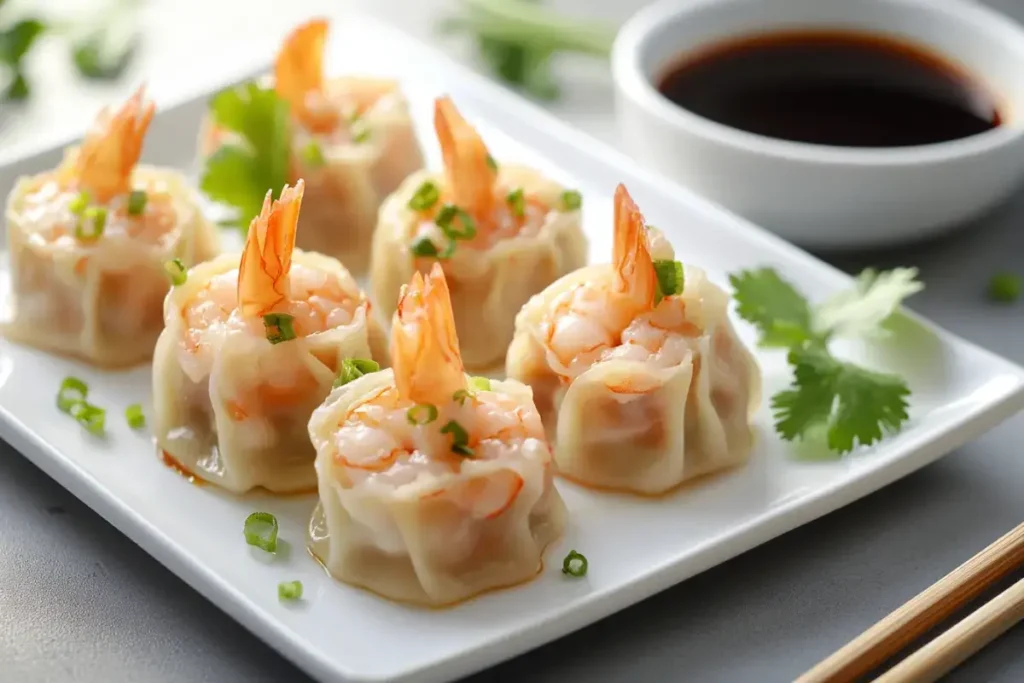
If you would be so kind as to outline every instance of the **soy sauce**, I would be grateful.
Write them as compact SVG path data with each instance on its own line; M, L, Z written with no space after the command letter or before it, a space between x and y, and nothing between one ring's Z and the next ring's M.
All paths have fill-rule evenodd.
M945 142L983 133L1000 125L1000 116L994 96L964 71L941 56L913 45L875 35L841 32L796 32L759 35L714 45L685 58L661 78L658 88L665 97L687 110L718 123L772 138L815 144L848 147L901 147Z

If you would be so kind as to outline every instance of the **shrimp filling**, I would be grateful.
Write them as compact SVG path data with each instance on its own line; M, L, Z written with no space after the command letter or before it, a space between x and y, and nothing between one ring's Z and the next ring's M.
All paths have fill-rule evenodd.
M514 190L497 186L495 190L495 197L502 198L487 209L486 218L480 223L475 223L476 235L470 240L457 240L460 246L464 244L474 249L485 250L504 240L519 236L536 236L547 220L551 210L537 199L527 195L524 199L521 216L504 198ZM437 210L433 210L432 214L423 215L422 219L413 224L410 233L410 242L415 243L427 238L442 251L451 239L436 222ZM449 197L442 197L437 206L443 206L444 202L454 199ZM462 230L463 227L456 218L455 230Z
M55 177L43 177L23 201L23 225L30 231L29 240L38 244L49 244L70 249L89 242L76 237L76 228L81 222L90 220L76 204L87 195L63 188ZM149 244L159 245L173 238L172 232L177 223L175 210L167 184L162 181L154 180L134 188L146 192L147 200L140 215L132 215L128 213L129 196L117 195L104 204L88 201L88 206L106 209L106 214L103 223L102 238L125 238Z
M273 312L289 314L293 317L293 328L298 338L351 324L357 311L364 303L359 295L350 293L336 273L328 273L296 263L291 267L288 279L289 295ZM262 319L243 316L238 305L238 268L214 276L186 306L183 313L188 328L186 346L197 348L233 331L246 330L255 335L266 335Z
M432 478L461 471L468 458L452 451L453 435L440 430L451 421L457 422L468 434L467 447L472 450L472 462L520 459L524 452L543 452L546 447L540 419L534 407L521 405L508 396L492 391L476 391L461 404L456 402L439 407L437 417L425 424L414 422L409 412L415 405L410 401L401 399L393 386L379 391L351 408L341 419L333 437L336 462L344 467L353 485L376 485L394 488L415 482L421 477ZM510 492L496 488L494 495Z

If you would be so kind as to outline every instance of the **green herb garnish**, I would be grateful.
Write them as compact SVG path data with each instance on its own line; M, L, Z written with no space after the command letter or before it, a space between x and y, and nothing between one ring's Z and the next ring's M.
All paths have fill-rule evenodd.
M435 244L427 237L421 237L414 242L410 247L412 254L418 257L439 257L439 252Z
M464 405L466 399L471 397L472 395L470 391L466 389L460 389L453 393L452 399L460 405Z
M290 127L288 103L271 88L263 88L251 82L220 92L210 102L210 113L214 124L241 137L241 143L230 142L221 146L206 160L200 187L211 199L237 208L237 216L227 223L236 225L246 232L252 219L260 213L268 189L272 190L275 200L288 181Z
M489 378L481 376L472 376L469 381L470 388L480 391L491 391L491 381Z
M312 169L317 169L321 167L325 164L325 158L321 146L315 141L311 141L301 150L301 157L305 165Z
M300 599L303 593L303 586L301 581L294 581L282 582L278 584L278 594L279 600L286 601L292 601Z
M907 419L909 389L902 377L871 371L834 358L827 346L835 336L884 335L883 325L905 298L921 290L923 286L916 278L917 269L898 269L881 273L868 269L858 276L855 286L814 307L771 268L740 272L730 276L739 315L759 329L761 346L788 348L787 358L794 371L793 385L772 397L771 405L777 431L786 441L803 438L816 427L825 426L828 449L840 453L850 452L857 444L870 445L882 439L884 433L897 431Z
M417 404L407 410L407 419L410 424L421 426L428 424L434 421L438 418L438 411L437 407L431 404Z
M105 427L105 420L106 410L91 404L83 400L75 403L71 406L70 413L82 427L91 433L97 436L103 435Z
M138 12L142 3L138 0L115 0L107 3L103 11L88 17L86 21L73 27L71 50L71 60L79 74L86 79L97 80L112 80L118 78L125 70L140 43L141 32Z
M571 550L563 560L562 573L578 578L585 576L588 570L588 562L586 557L574 550Z
M127 212L129 215L136 216L143 214L148 201L148 194L143 190L133 190L129 195L127 206Z
M126 421L131 429L138 429L144 427L146 423L146 419L141 404L133 404L128 406L125 412Z
M353 359L343 359L341 363L341 368L337 378L333 384L333 388L343 386L363 376L380 370L379 364L373 360L367 359L351 358Z
M560 204L561 210L566 212L580 210L582 203L582 196L580 192L576 190L566 190L560 194Z
M59 389L57 397L57 408L63 412L70 414L73 406L86 400L88 393L88 387L85 382L76 377L70 376L63 380Z
M477 232L475 222L467 212L454 204L445 204L438 213L435 219L435 223L450 240L470 240L474 238ZM457 228L457 224L461 224L461 229Z
M296 334L293 327L294 317L288 314L280 313L270 313L262 316L265 328L266 338L272 344L277 344L295 339L297 335Z
M424 181L417 189L407 204L410 209L420 212L425 211L433 207L438 201L440 196L440 192L436 184L430 181Z
M75 238L82 241L94 241L100 238L104 231L107 218L107 209L103 207L93 206L86 207L76 224L75 231Z
M28 18L19 21L8 27L0 29L0 83L7 82L2 99L15 101L27 98L30 93L30 88L23 70L23 60L46 29L45 25L40 19ZM7 71L7 79L3 78L3 73Z
M258 547L267 552L276 553L279 527L276 517L272 514L265 512L254 512L245 519L243 531L247 545Z
M69 211L74 215L81 216L89 205L91 199L89 194L86 190L81 191L69 202L68 207Z
M469 436L467 431L455 420L450 420L439 430L443 434L450 434L452 437L452 444L451 448L452 452L465 457L472 457L474 454L473 450L468 446Z
M520 187L508 193L506 197L506 201L514 215L521 218L525 215L525 197L523 188Z
M560 94L552 73L551 58L562 51L607 58L616 32L613 26L566 16L541 7L535 0L460 0L458 15L442 23L442 30L449 33L465 33L475 38L478 54L485 65L497 78L534 96L543 99L555 99Z
M678 261L666 260L656 260L653 263L657 276L658 284L658 290L656 294L656 303L668 296L678 295L682 293L684 288L684 272L682 263Z
M988 298L994 302L1001 303L1013 303L1019 299L1021 292L1021 278L1013 273L1004 273L993 274L988 286Z
M163 263L165 272L171 280L173 286L179 286L183 284L187 281L187 270L180 258L175 258Z

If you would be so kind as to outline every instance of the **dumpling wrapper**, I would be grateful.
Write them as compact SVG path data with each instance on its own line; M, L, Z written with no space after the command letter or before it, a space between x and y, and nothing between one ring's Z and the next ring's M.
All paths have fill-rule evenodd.
M515 315L528 300L560 277L583 266L586 262L588 246L581 224L580 210L564 211L551 208L536 232L501 239L484 251L459 243L451 258L441 261L449 285L463 359L467 368L484 371L500 368L513 335ZM383 204L373 245L371 280L374 298L386 316L394 312L400 289L416 270L426 273L436 259L415 257L409 249L423 217L408 206L409 200L424 182L429 181L441 188L446 183L442 174L424 170L409 177ZM558 207L565 188L527 167L503 163L498 172L498 186L524 189L526 194L533 194L550 207Z
M92 244L68 238L51 241L40 239L32 228L33 217L26 207L26 197L48 179L44 176L20 178L9 196L6 208L7 238L12 280L13 319L2 330L9 339L54 352L74 356L103 367L128 367L151 359L155 344L163 328L163 300L171 284L163 264L177 257L187 267L219 252L217 229L202 216L194 191L180 172L138 165L132 173L135 186L165 185L176 219L174 227L154 242L106 233Z
M352 277L336 259L295 249L292 263L338 275L347 290L363 298L349 324L273 345L261 334L253 334L248 330L233 330L217 338L217 343L204 351L209 356L199 362L185 347L187 325L182 313L187 303L216 275L239 268L240 255L229 253L191 269L187 281L167 294L164 310L166 326L158 341L153 366L153 427L158 447L190 473L237 494L259 486L276 493L308 491L316 487L315 452L306 432L310 414L330 392L343 358L362 358L387 363L385 335ZM258 414L249 414L252 403L258 407Z
M533 579L541 570L544 550L564 532L566 508L553 483L550 450L542 440L531 439L515 454L492 460L466 459L458 472L419 476L414 480L397 486L370 478L353 483L346 466L338 461L332 437L353 406L394 383L394 372L386 370L360 378L334 390L309 421L309 435L316 448L320 502L310 522L311 549L332 576L394 600L437 607L460 602L486 591L515 585ZM522 477L522 486L511 505L497 514L477 509L473 502L475 483L483 477L516 476ZM515 381L491 381L491 388L533 409L530 389Z
M683 296L686 303L687 319L703 332L689 341L690 353L675 366L660 368L649 362L613 358L597 362L566 384L550 367L539 325L555 298L579 284L605 276L611 265L594 265L564 277L528 303L516 318L516 335L509 348L506 369L508 376L530 385L553 447L560 474L587 486L650 495L661 494L699 476L746 463L754 442L750 419L760 403L761 375L754 358L739 340L727 315L728 295L709 280L701 269L686 265Z
M290 146L289 184L303 178L306 188L296 241L297 247L307 251L315 251L339 259L354 276L363 275L369 267L372 238L381 204L407 176L423 167L423 156L405 98L396 83L367 78L346 77L329 80L325 83L330 100L345 101L349 90L364 98L367 87L389 87L390 91L382 95L360 115L359 129L367 131L367 138L359 143L349 138L347 127L343 136L310 133L295 121ZM204 157L212 154L221 143L232 140L232 133L216 130L208 117L201 126L200 151ZM315 143L323 158L323 163L311 163L304 153L310 143Z

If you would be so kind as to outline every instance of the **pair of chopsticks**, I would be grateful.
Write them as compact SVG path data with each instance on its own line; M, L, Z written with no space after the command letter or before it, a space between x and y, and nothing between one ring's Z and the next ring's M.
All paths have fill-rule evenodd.
M876 669L1009 573L1024 564L1024 523L983 550L939 581L900 607L841 649L798 678L796 683L844 683L857 680ZM935 681L1024 618L1024 579L1021 579L938 637L926 644L875 680L884 683L919 683Z

